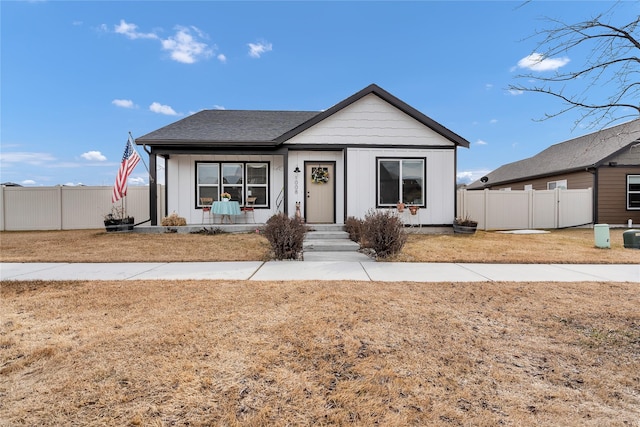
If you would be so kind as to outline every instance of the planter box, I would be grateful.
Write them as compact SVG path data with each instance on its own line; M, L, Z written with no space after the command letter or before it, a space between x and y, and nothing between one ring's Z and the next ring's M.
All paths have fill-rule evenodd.
M477 228L477 224L475 225L461 225L454 223L453 225L454 233L465 234L475 234Z
M134 217L126 217L128 218L120 219L106 220L104 221L106 232L112 232L119 231L117 232L125 231L129 231L133 230L134 226Z

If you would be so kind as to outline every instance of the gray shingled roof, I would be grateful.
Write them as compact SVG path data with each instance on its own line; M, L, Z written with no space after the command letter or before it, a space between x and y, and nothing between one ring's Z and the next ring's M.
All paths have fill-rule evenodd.
M504 165L493 171L487 175L488 180L487 185L497 185L524 179L579 170L598 165L624 148L640 140L640 119L629 122L553 145L532 157ZM482 188L486 185L479 181L475 181L466 188L472 189Z
M145 135L135 140L140 143L170 143L174 142L185 143L267 143L272 142L281 135L293 129L319 114L319 112L297 111L204 110Z
M323 112L297 111L262 111L240 110L205 110L166 126L136 139L136 144L161 145L171 145L178 144L208 146L238 146L242 145L275 146L305 130L369 94L374 94L456 144L468 148L468 141L397 98L376 85L372 84Z

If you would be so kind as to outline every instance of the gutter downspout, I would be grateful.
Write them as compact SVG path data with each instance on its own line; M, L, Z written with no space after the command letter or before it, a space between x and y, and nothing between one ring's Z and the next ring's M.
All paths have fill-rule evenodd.
M599 192L598 191L599 187L598 182L598 172L599 168L595 166L585 168L587 172L593 174L593 202L592 200L593 208L592 206L593 212L593 223L596 224L598 223L598 218L599 214L598 209L599 204L598 203L598 196Z

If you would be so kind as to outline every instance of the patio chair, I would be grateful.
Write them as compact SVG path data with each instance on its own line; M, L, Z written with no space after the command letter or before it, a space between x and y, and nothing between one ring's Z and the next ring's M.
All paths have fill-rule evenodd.
M251 214L253 222L254 224L255 222L255 208L254 208L257 197L247 197L246 201L245 206L241 207L241 210L244 214L245 219L245 223L248 223L248 215Z
M212 213L211 209L213 201L213 198L209 198L205 197L204 198L200 198L200 203L202 206L202 219L201 221L203 225L204 223L204 217L205 213L208 215L209 223L212 223L213 221Z

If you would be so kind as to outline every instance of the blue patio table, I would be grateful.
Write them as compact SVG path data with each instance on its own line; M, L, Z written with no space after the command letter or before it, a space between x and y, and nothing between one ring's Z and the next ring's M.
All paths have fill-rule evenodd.
M229 223L233 223L231 216L240 215L241 213L239 202L235 201L215 201L212 206L212 210L213 214L221 215L221 225L224 221L225 216L229 219Z

